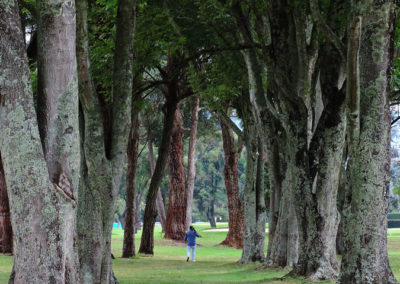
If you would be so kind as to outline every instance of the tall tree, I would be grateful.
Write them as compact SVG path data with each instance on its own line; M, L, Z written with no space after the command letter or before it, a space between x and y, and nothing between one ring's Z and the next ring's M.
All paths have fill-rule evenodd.
M51 108L56 114L56 127L50 126L46 129L57 137L54 152L47 152L48 148L41 146L47 144L43 135L41 140L34 106L24 42L17 3L12 0L0 3L0 44L2 68L0 72L1 114L0 147L8 191L11 202L11 213L15 239L14 262L13 272L9 283L80 283L79 270L74 244L75 234L74 222L79 173L79 143L76 149L78 135L77 118L77 103L76 70L74 48L70 49L75 39L75 18L74 3L70 1L62 2L42 2L40 8L41 15L46 14L47 23L41 21L44 42L48 40L55 34L45 30L53 24L63 30L65 43L53 42L48 54L42 53L42 60L46 61L49 69L53 70L54 82L45 81L43 86L48 86L53 93L47 94L53 98L54 107L64 104L63 108ZM56 69L52 69L57 61L57 49L72 60L62 64Z
M334 72L336 87L321 91L326 102L322 115L320 108L315 106L318 71L317 61L320 47L323 43L317 35L322 31L329 31L324 35L329 39L328 43L334 47L335 56L343 60L343 44L338 36L331 34L331 28L320 21L320 14L315 1L305 2L269 1L267 5L255 6L245 12L240 5L233 5L232 11L237 21L242 39L245 43L255 45L261 42L261 56L252 50L248 50L246 62L249 71L253 76L248 80L255 84L253 101L256 107L257 115L261 120L266 134L273 133L267 128L271 117L275 118L285 132L285 162L287 166L285 177L291 189L291 199L294 203L299 233L299 259L293 270L295 274L307 276L313 279L336 278L335 264L336 260L331 238L337 228L336 193L338 188L326 182L333 179L337 185L339 169L343 144L343 115L338 115L337 110L343 109L344 96L343 84L338 72ZM267 75L268 93L263 92L263 80L257 77L264 73L263 64L272 70ZM343 2L339 1L331 4L341 11L345 10ZM268 16L268 24L261 13L264 8ZM338 159L335 151L328 152L335 147L339 150ZM319 220L323 220L324 226L317 226ZM335 30L342 31L339 25L334 25ZM310 17L315 21L315 25L308 21ZM328 143L335 146L325 147ZM262 29L267 24L269 29ZM254 17L250 16L253 10ZM337 20L334 16L332 22Z
M254 107L251 103L250 98L257 89L253 88L256 86L252 85L249 88L251 92L245 91L242 94L242 108L241 113L244 126L244 139L247 152L246 157L246 181L243 194L244 204L244 222L245 224L243 236L243 249L241 258L238 263L244 264L257 261L264 262L265 258L264 252L265 240L265 233L266 213L263 183L264 171L264 146L262 140L262 134L257 130L258 119L255 112ZM252 76L249 72L249 81L252 82Z
M388 261L387 248L387 220L388 198L390 166L390 121L389 98L393 57L393 53L395 9L394 1L372 1L364 2L352 1L352 15L349 26L347 105L349 148L348 173L346 187L346 200L343 211L344 223L344 248L339 283L398 283L394 277Z
M114 211L127 150L128 141L131 124L131 108L133 73L133 48L136 0L119 0L116 22L116 30L113 77L113 92L108 105L96 95L89 66L88 47L87 12L87 0L78 0L77 5L78 40L77 45L80 102L83 116L82 123L83 132L81 140L83 152L83 165L81 172L80 197L81 201L78 205L78 246L82 275L84 283L116 283L112 270L111 263L111 234L114 217ZM110 111L108 117L103 109L107 107ZM108 122L103 124L106 118L110 118Z
M243 201L240 196L239 191L238 163L243 145L243 133L239 129L238 140L236 143L231 127L235 129L235 125L229 125L224 119L220 119L225 163L224 168L224 177L228 203L228 208L229 220L228 225L229 229L225 240L220 244L242 249L243 245L244 217L243 206Z
M153 254L154 242L154 226L157 215L156 199L163 176L164 170L167 163L168 153L170 152L171 138L174 129L175 113L178 107L179 102L186 97L192 95L191 90L185 89L181 81L183 74L183 62L185 59L183 55L180 51L176 51L172 54L172 50L168 55L167 65L163 68L159 68L162 78L165 83L163 87L163 92L165 99L164 109L165 113L163 129L156 165L150 184L146 200L146 204L144 216L144 223L139 253ZM186 214L186 192L185 195L185 209L183 214ZM183 226L185 229L185 224Z
M126 217L124 229L124 236L122 257L127 258L135 256L135 217L136 195L136 172L138 159L139 149L139 142L140 134L139 130L140 126L140 118L139 111L135 109L135 112L132 116L132 124L129 137L127 153L128 154L127 177L126 209Z
M169 177L170 191L166 221L165 239L166 238L177 240L181 240L184 238L186 226L186 218L187 196L185 183L183 153L183 129L181 111L179 107L178 107L175 114L170 142L169 163Z
M192 111L192 119L190 131L188 155L188 161L186 181L187 202L186 215L186 230L189 230L189 226L190 226L192 222L193 200L193 195L195 180L196 172L195 161L197 138L197 129L198 125L199 113L200 98L196 95L193 99L194 104Z

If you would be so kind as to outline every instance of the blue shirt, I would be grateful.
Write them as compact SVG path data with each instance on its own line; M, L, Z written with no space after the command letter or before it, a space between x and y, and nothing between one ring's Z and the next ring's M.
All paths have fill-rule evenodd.
M188 246L195 246L196 244L196 237L200 237L200 235L195 231L190 230L186 233L185 237L185 241L188 241Z

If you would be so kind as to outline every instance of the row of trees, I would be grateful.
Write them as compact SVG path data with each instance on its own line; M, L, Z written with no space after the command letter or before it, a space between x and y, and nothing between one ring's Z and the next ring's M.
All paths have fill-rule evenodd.
M395 1L251 1L157 1L151 2L128 0L105 3L39 0L35 5L28 1L19 8L16 1L0 1L0 151L10 204L12 225L14 232L14 264L11 283L116 283L111 264L111 232L121 179L126 168L126 216L123 257L135 255L134 236L138 205L136 185L141 122L146 126L151 176L148 186L139 253L154 254L154 224L158 215L165 227L165 238L181 240L191 220L195 180L196 135L200 102L208 111L202 114L219 120L223 139L225 184L229 215L229 233L223 244L244 249L239 263L259 261L270 267L293 267L292 274L304 276L314 280L338 278L336 243L342 256L339 283L397 283L389 267L386 243L386 218L388 202L390 123L389 99L394 51ZM154 102L155 94L161 97L164 120L156 162L153 153L151 127L148 119L141 119L140 112ZM187 169L184 162L182 102L192 99ZM246 150L245 182L242 195L239 189L239 158L244 146ZM160 188L167 164L170 190L166 212ZM268 253L264 255L266 208L270 214ZM31 60L29 65L25 44L27 30L33 33L28 54ZM230 118L233 110L243 122L239 128ZM209 174L213 190L219 181L211 169ZM32 92L31 80L37 88Z

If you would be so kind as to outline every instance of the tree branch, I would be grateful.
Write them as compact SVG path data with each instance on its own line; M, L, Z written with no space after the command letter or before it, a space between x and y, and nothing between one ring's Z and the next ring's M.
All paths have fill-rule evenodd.
M217 111L216 114L219 118L225 122L238 136L241 140L243 137L243 132L231 119L225 112L221 111Z
M319 28L327 34L327 38L331 41L338 51L341 57L344 61L346 60L346 56L345 47L341 40L340 39L327 24L323 19L320 12L318 2L318 0L310 0L310 7L313 19L316 24L317 24Z

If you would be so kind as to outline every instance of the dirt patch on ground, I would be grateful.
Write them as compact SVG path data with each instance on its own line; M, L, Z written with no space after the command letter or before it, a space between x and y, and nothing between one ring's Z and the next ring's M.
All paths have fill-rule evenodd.
M203 232L227 232L229 231L228 228L218 228L216 229L211 229L203 230ZM268 228L266 228L266 232L268 232Z

